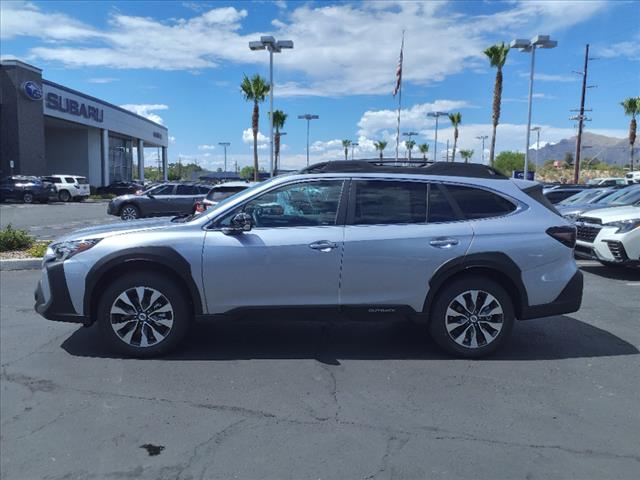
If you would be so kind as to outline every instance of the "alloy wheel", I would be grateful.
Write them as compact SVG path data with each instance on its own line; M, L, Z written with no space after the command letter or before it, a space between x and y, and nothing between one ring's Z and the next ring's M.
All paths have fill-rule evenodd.
M33 201L34 199L32 194L28 192L24 194L23 198L23 202L28 204L33 203Z
M126 290L116 297L110 309L110 324L119 339L128 345L136 347L148 347L156 345L161 342L169 335L174 323L174 310L168 298L159 291L151 287L139 286Z
M504 326L504 312L501 304L493 295L481 290L468 290L455 297L449 304L446 311L445 325L450 338L460 346L471 349L483 347L493 342L498 336Z
M138 218L138 214L137 209L133 206L125 206L122 210L121 215L121 219L124 220L134 220Z

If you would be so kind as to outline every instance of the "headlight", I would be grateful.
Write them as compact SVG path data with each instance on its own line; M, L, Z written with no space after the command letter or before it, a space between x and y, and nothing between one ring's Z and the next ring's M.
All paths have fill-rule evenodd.
M89 239L85 240L79 240L62 242L49 246L45 255L45 262L55 258L57 260L63 261L70 258L79 253L86 251L96 245L101 239Z
M640 227L640 219L632 219L607 223L603 226L612 227L617 227L618 229L615 233L625 233L633 230L636 228Z

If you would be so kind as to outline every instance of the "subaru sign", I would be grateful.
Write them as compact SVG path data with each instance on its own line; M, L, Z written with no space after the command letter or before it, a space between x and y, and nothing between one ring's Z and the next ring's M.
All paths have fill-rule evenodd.
M63 113L67 113L76 116L94 120L95 122L102 123L104 118L104 109L93 106L73 99L67 98L52 92L48 92L46 98L46 106L48 109L57 110Z
M42 100L43 96L43 92L41 87L36 83L32 81L27 81L22 84L22 89L27 98L31 100L36 101Z

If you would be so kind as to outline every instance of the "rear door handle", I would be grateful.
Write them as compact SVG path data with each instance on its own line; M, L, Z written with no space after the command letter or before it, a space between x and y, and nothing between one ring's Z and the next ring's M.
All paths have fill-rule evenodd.
M333 249L337 248L337 244L336 243L325 240L320 240L322 241L317 241L310 244L309 245L310 249L318 250L324 252L329 252Z
M443 248L441 249L451 248L451 247L459 244L459 240L452 238L437 238L430 241L430 245L437 248Z

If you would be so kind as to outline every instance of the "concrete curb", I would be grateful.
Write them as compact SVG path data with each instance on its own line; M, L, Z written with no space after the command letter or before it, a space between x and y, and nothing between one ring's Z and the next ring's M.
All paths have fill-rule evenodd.
M40 269L42 264L42 258L27 258L25 259L12 259L0 260L0 271L30 270L36 269Z

